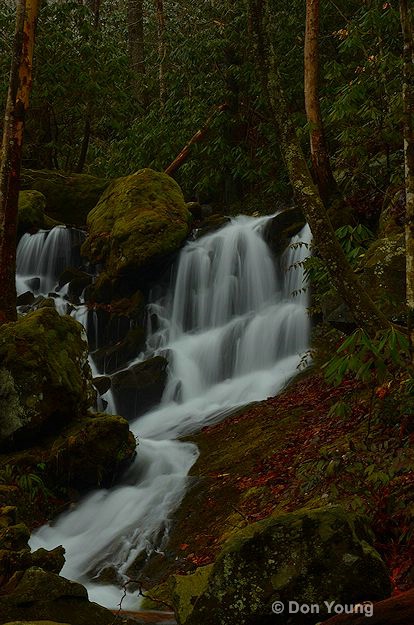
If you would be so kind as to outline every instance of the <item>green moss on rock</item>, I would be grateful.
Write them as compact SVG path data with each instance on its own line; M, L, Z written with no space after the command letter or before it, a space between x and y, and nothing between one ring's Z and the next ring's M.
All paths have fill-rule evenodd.
M123 275L152 268L178 249L188 234L191 216L186 206L181 190L176 182L165 174L146 169L132 175L113 181L88 216L89 235L81 250L93 263L103 263L107 280Z
M2 367L0 374L5 386L0 394L0 405L5 405L6 411L0 416L0 442L7 443L13 435L15 440L34 436L47 424L53 428L86 412L95 402L95 392L92 385L92 378L87 358L88 350L81 326L69 316L60 316L54 309L46 307L30 313L13 323L3 324L0 328L0 360Z
M14 575L7 585L3 587L0 597L0 624L4 624L17 621L48 621L78 625L112 625L115 618L112 612L94 603L89 602L86 589L79 584L37 567L32 567L23 572L19 572Z
M20 234L30 230L35 230L44 227L46 200L45 196L41 192L34 190L26 190L19 193L18 214L18 230Z
M259 522L247 526L229 538L208 575L208 581L202 591L198 591L193 575L184 577L176 585L172 594L179 625L206 625L214 622L223 625L240 625L256 622L266 622L272 618L271 603L277 600L284 602L294 600L300 603L315 603L321 605L321 613L325 601L335 601L342 604L381 599L390 595L391 587L388 572L379 555L366 540L371 535L364 519L348 513L340 506L273 515ZM303 622L303 615L299 615L299 622L292 616L292 623Z
M45 170L27 170L22 171L21 188L35 190L42 193L46 199L45 211L49 217L61 223L78 226L84 226L89 212L95 205L109 184L109 180L99 178L84 174L67 174L62 172Z

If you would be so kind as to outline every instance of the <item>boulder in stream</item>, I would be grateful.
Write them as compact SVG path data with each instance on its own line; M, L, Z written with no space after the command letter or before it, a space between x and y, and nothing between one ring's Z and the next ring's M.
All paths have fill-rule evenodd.
M165 387L167 380L167 374L168 362L163 356L157 356L138 363L113 375L112 380L112 387L117 407L120 413L127 418L132 419L143 414L160 403Z
M149 276L155 276L163 267L168 258L178 250L188 234L191 215L186 206L182 192L177 183L168 175L148 169L143 169L134 174L114 180L106 190L97 204L89 214L87 220L89 235L82 248L82 252L94 263L103 265L103 272L97 282L96 288L102 290L104 280L111 284L116 278L127 278L136 287L137 280L147 280Z

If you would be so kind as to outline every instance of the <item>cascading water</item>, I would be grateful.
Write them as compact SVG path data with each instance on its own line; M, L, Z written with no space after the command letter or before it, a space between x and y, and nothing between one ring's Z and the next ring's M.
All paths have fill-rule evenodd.
M64 514L51 526L44 526L33 535L30 546L52 548L63 543L66 550L66 562L62 575L85 583L92 599L108 607L117 607L123 593L118 586L97 583L100 572L108 568L116 569L120 581L127 579L127 571L138 555L159 548L172 513L178 506L185 492L188 473L199 453L194 445L175 440L181 436L222 418L236 407L273 395L281 389L295 373L308 343L309 323L306 307L307 297L303 292L303 272L300 262L309 252L299 241L309 243L310 235L307 227L292 240L292 244L276 264L262 237L268 218L239 217L221 230L188 244L181 252L172 288L165 298L149 305L149 317L157 322L148 339L146 357L159 353L167 354L170 363L168 383L160 407L131 422L131 429L139 439L137 458L124 477L122 483L109 490L100 490L84 498L74 510ZM138 599L129 593L122 603L122 608L137 608Z
M76 265L80 262L79 247L85 235L81 230L70 229L60 225L50 230L41 230L35 234L24 234L20 240L17 251L16 284L18 295L28 290L36 293L46 295L55 288L59 276L67 267Z

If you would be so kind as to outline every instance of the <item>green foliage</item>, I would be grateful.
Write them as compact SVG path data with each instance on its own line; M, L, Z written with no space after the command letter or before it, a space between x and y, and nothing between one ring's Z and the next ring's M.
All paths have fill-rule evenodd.
M326 380L333 385L340 385L346 376L351 376L364 383L371 383L382 384L400 367L406 367L410 360L410 348L407 336L392 326L391 328L380 334L375 338L369 337L365 331L359 328L344 340L333 357L324 367Z
M23 495L27 497L31 504L39 495L46 499L52 495L48 488L45 485L43 480L39 474L22 472L16 466L7 464L0 469L0 484L17 486ZM38 463L37 467L40 473L45 469L44 465Z
M83 141L87 136L87 121L91 131L86 170L104 177L123 176L146 166L163 171L219 104L228 103L228 109L216 117L206 139L192 148L190 156L175 176L188 197L230 205L273 210L275 197L289 199L290 190L257 72L249 46L249 18L245 3L201 1L166 2L166 55L165 60L166 102L162 107L159 97L159 55L156 16L152 0L144 0L144 38L145 74L137 76L132 73L128 53L127 2L120 0L102 4L98 29L88 2L45 0L42 4L36 48L34 89L27 121L24 164L36 168L58 168L73 172L78 166ZM345 194L381 195L387 185L401 179L402 145L400 128L401 106L401 43L397 5L376 0L361 3L356 0L322 1L321 6L321 102L335 174ZM288 5L271 0L271 35L281 66L285 87L304 150L308 151L308 130L303 102L304 1L294 0ZM4 2L0 9L0 103L5 102L15 7L13 2ZM137 97L137 80L142 97Z
M326 262L318 256L314 255L308 257L303 262L305 279L312 285L313 291L311 313L317 313L321 312L324 299L332 297L335 293L334 288L331 282ZM347 258L353 269L358 269L359 264L367 250L370 244L374 239L374 235L372 231L361 223L356 226L346 225L336 230L336 235Z
M328 131L335 138L336 150L334 155L336 174L344 188L351 193L356 187L376 187L383 190L388 184L401 182L402 142L400 127L402 106L401 85L401 42L398 3L385 3L381 0L372 0L362 4L340 29L332 33L337 42L337 54L325 64L324 71L329 91L323 102Z

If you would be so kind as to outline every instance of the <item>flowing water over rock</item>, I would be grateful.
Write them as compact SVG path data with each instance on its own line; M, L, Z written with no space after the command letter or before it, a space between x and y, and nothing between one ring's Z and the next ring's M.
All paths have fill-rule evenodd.
M171 515L181 501L186 489L188 472L198 457L196 446L176 439L222 418L237 407L276 394L294 375L308 344L309 322L306 310L307 296L303 289L303 270L300 263L308 254L307 247L299 242L310 243L308 227L292 240L292 245L276 263L262 237L268 218L239 217L219 231L187 244L180 254L171 287L166 294L149 305L150 331L145 355L137 355L138 361L160 353L170 360L167 386L160 406L132 422L130 427L139 440L137 457L120 484L108 490L100 490L85 497L75 509L62 515L51 527L45 526L37 531L31 539L33 550L43 545L47 550L63 543L66 550L66 563L62 575L85 583L92 600L114 609L119 603L124 592L116 585L96 582L102 571L116 570L120 582L127 579L127 570L140 553L162 548ZM122 603L123 609L136 609L139 602L134 594L127 594ZM75 316L86 325L88 317L85 309L79 309Z

